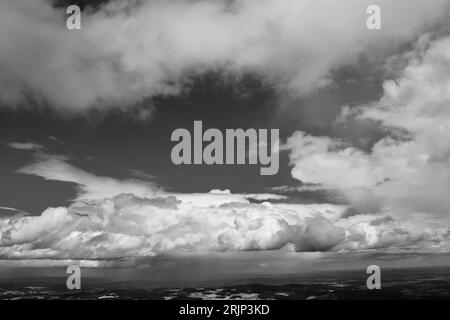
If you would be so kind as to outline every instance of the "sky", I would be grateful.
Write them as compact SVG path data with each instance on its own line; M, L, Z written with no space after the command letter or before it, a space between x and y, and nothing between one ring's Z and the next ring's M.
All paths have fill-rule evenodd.
M376 1L382 12L382 30L368 30L366 9L373 1L351 0L340 3L331 0L163 1L95 1L95 6L82 0L82 30L66 29L65 1L0 0L0 266L62 266L73 260L88 267L160 268L174 273L173 261L180 261L192 275L198 266L233 265L228 269L272 272L351 268L373 261L390 266L447 264L450 241L450 126L450 25L448 0ZM174 165L171 160L171 133L178 128L193 130L193 121L202 120L204 128L280 129L280 170L275 176L261 176L257 165Z

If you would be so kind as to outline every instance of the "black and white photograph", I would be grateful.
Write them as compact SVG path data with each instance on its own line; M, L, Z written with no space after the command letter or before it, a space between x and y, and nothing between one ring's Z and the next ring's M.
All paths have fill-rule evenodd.
M270 315L270 300L450 300L450 0L0 0L0 300L186 300L175 314L203 317L253 315L260 319ZM205 300L247 301L242 305L224 306L216 310L198 303Z

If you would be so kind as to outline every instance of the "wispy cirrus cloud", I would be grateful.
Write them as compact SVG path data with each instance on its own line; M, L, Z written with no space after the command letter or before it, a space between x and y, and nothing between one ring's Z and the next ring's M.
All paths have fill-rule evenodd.
M33 162L19 169L18 173L34 175L40 176L47 180L60 181L76 184L78 191L78 199L95 199L111 197L122 193L127 192L144 197L152 196L157 193L160 188L156 183L137 179L119 180L109 177L97 176L89 172L82 170L71 165L66 157L58 155L53 155L42 153L38 153Z
M14 149L21 150L34 151L38 151L45 150L45 148L43 145L31 142L9 142L11 143L7 143L7 146Z

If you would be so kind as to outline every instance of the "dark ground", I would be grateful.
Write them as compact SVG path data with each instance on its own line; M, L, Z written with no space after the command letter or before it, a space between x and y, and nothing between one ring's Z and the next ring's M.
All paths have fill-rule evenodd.
M168 285L159 288L156 282L106 282L94 279L82 280L82 290L67 290L65 283L66 278L49 278L39 281L24 279L11 280L5 279L0 279L0 299L95 299L214 299L229 299L233 300L248 299L302 300L325 299L396 299L450 299L450 267L436 267L434 268L418 268L382 270L382 290L368 290L366 286L366 276L359 271L344 271L320 273L301 275L288 275L259 278L251 278L244 280L226 281L221 284L204 282L193 284L188 282Z

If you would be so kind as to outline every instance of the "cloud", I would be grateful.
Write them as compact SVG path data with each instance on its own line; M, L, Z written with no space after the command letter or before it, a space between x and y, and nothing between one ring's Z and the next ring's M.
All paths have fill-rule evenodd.
M448 195L450 188L450 68L450 36L433 40L430 36L424 36L414 50L402 56L405 67L395 79L384 81L384 94L380 100L357 108L345 109L340 121L352 120L377 122L391 133L378 140L368 152L359 149L346 142L330 137L317 137L298 132L289 138L287 145L291 150L292 176L305 182L319 183L341 189L351 201L376 199L380 206L380 210L414 224L417 229L449 224L450 201Z
M49 105L58 109L78 111L93 107L125 107L155 95L177 94L188 88L192 77L210 71L218 71L226 77L232 79L247 73L255 74L272 86L298 95L330 82L329 75L331 70L356 60L360 54L377 55L386 49L409 41L445 16L449 0L437 0L427 3L421 0L377 1L382 9L383 28L382 32L369 32L366 27L366 7L372 3L368 0L350 0L337 4L332 1L301 0L199 1L111 1L98 10L82 13L82 30L70 31L65 28L65 15L64 10L53 8L48 0L18 0L0 2L0 100L2 105L13 106L37 104Z
M328 220L320 216L316 216L308 219L303 231L299 235L299 237L295 244L295 250L303 252L326 251L331 250L341 243L345 240L345 229L336 226Z
M0 205L0 217L18 216L21 215L30 215L29 213L19 210L15 208L7 207L1 207Z
M41 152L36 152L32 162L17 170L17 173L33 175L41 177L47 180L66 182L75 184L78 190L76 200L80 201L94 199L102 199L117 196L124 193L129 193L141 197L151 197L162 194L176 196L184 202L206 206L211 205L219 205L232 202L243 202L248 203L252 200L260 201L281 200L286 198L286 196L267 193L260 193L232 194L230 190L224 190L214 189L207 193L182 193L184 194L166 192L162 187L155 183L156 177L151 176L139 171L130 170L130 174L134 177L138 176L145 179L134 178L122 180L103 176L98 176L92 173L76 167L70 164L68 158L61 155L49 154Z
M435 250L449 245L443 229L440 235L437 230L432 233L413 233L390 218L381 219L375 216L365 216L353 217L344 220L332 221L317 213L306 205L301 208L308 215L305 217L297 211L271 205L244 203L230 203L226 205L202 207L184 203L173 196L150 198L141 198L128 193L110 198L73 203L70 207L50 208L46 210L39 216L9 216L0 218L0 259L37 260L97 260L102 261L151 259L160 256L182 256L190 253L201 254L212 254L220 252L229 252L279 250L291 244L296 252L328 252L350 251L357 252L376 249L387 249L397 251L414 248L420 243L420 248L435 246Z
M77 200L90 199L98 199L110 197L126 192L132 193L138 196L146 197L154 195L160 188L154 183L137 179L119 180L109 177L104 177L98 176L75 167L68 163L66 157L39 153L35 157L35 161L19 169L17 173L36 175L48 180L67 182L76 184L78 188Z
M327 137L318 137L310 136L303 132L297 132L288 139L287 145L293 150L290 154L291 161L294 165L292 172L293 177L297 178L302 181L315 184L323 184L333 188L338 187L342 188L366 186L369 182L374 183L378 182L372 175L368 160L364 152L350 146L347 146L341 142ZM345 179L343 179L343 172L345 172Z
M269 203L270 199L279 200L279 196L267 194L232 194L230 190L222 191L216 190L203 194L169 194L144 181L119 180L106 177L98 177L68 164L64 158L47 156L20 170L24 173L35 174L49 179L76 183L80 187L77 199L68 207L49 208L37 216L12 213L0 216L0 259L31 261L58 261L96 261L85 265L102 266L122 265L125 260L128 266L147 262L158 257L181 257L191 254L209 255L219 253L231 253L254 251L331 252L364 252L368 250L382 250L399 252L418 249L439 252L448 249L448 227L417 231L411 230L391 217L381 217L377 215L357 215L340 218L347 207L328 204L305 204ZM262 203L250 203L249 198L267 201Z
M45 148L45 147L39 144L34 143L30 142L13 142L6 144L11 148L19 150L36 151L44 150Z

